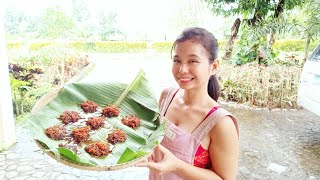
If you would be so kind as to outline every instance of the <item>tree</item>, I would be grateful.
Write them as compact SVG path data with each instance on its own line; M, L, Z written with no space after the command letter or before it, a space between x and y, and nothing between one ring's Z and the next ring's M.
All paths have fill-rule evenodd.
M100 36L101 40L109 40L111 36L119 33L120 35L120 31L118 29L117 15L115 12L111 12L107 13L101 12L101 16L100 14L99 19L100 29L99 27L100 32Z
M35 30L35 22L29 17L22 12L16 10L10 9L6 9L4 18L5 20L4 24L5 26L5 30L8 34L13 36L17 36L21 37L26 36L25 33L27 32L31 32Z
M65 37L71 30L74 26L73 20L68 16L59 8L48 8L42 15L40 18L40 25L39 29L40 31L40 36L45 37L53 37L51 38Z
M310 43L319 33L320 35L320 16L319 12L320 6L320 1L314 0L307 0L303 7L303 16L301 17L304 17L302 21L301 26L303 27L304 31L305 39L306 37L305 52L304 59L306 60L308 56Z
M245 23L248 27L253 29L262 25L262 24L266 24L274 27L274 23L278 23L276 20L280 18L282 13L286 10L290 10L297 6L301 5L304 2L300 0L205 0L208 4L209 8L216 14L221 15L228 17L236 15L242 17L241 23ZM268 30L271 35L271 38L270 42L274 42L274 34L277 29L273 29L269 30L269 28L264 28ZM232 52L232 46L228 46L228 50L227 48L226 51L228 53ZM262 33L259 31L251 31L254 33ZM235 39L230 37L229 41L233 41ZM268 32L262 32L266 36ZM233 44L233 42L229 42L226 44ZM223 57L229 57L228 54ZM281 26L275 26L278 27L283 27ZM236 31L232 33L237 33ZM230 35L233 36L233 34Z
M75 20L79 22L83 22L87 21L90 17L90 13L88 7L88 0L72 0L72 15Z

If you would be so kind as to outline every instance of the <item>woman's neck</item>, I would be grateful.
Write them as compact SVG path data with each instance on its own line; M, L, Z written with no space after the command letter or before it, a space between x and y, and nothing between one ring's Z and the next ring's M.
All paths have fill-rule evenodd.
M193 89L191 90L183 91L182 99L183 99L185 105L202 105L207 104L211 101L212 101L211 97L208 94L207 90L200 91L198 90Z

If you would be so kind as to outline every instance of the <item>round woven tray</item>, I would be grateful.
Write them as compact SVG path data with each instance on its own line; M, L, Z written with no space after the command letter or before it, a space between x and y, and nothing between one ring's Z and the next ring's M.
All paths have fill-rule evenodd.
M105 171L118 170L130 167L135 165L136 164L145 160L152 154L152 151L145 155L136 159L130 161L126 163L119 164L107 166L88 166L80 164L78 164L75 162L71 161L62 155L61 154L61 158L57 158L52 152L48 151L43 151L51 157L59 162L68 166L76 168L85 170L98 171ZM58 88L50 92L43 96L37 101L32 110L32 113L36 112L43 108L45 106L57 96L62 88ZM38 145L40 149L47 149L37 140L35 140L36 144Z

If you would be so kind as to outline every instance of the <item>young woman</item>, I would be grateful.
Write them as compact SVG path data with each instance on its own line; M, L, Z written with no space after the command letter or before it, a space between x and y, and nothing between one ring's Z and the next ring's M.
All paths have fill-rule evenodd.
M238 128L236 119L228 112L219 106L217 102L220 92L218 82L215 75L219 66L218 55L218 44L216 39L211 33L204 29L195 27L184 30L174 43L172 49L172 72L174 77L180 88L168 88L163 91L160 98L160 112L168 121L168 125L166 133L160 145L157 146L148 161L139 163L138 166L142 166L150 168L150 172L149 179L164 179L168 180L185 179L236 179L237 172L239 144L238 139Z

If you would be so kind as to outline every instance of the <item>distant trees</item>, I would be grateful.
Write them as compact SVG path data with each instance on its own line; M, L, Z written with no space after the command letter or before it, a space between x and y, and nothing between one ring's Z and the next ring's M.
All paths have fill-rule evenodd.
M107 13L101 12L99 18L99 31L100 39L103 40L109 40L109 38L113 35L120 34L120 31L118 27L117 26L117 15L115 12L111 12Z
M49 39L54 38L83 39L89 39L108 40L115 35L122 34L118 26L117 17L117 12L99 12L94 16L91 15L87 5L88 5L88 0L72 0L72 14L67 14L61 7L51 7L46 9L38 16L32 17L28 16L22 12L17 10L7 9L5 13L5 30L8 35L12 37L21 37Z
M5 21L4 23L5 27L5 31L9 34L13 36L18 36L22 33L35 31L37 22L23 13L23 12L16 11L9 9L8 8L5 12L5 18L4 16Z
M74 23L72 19L68 16L59 8L49 8L40 16L39 23L39 33L41 37L50 37L55 38L62 37L66 37L70 32L74 26Z

